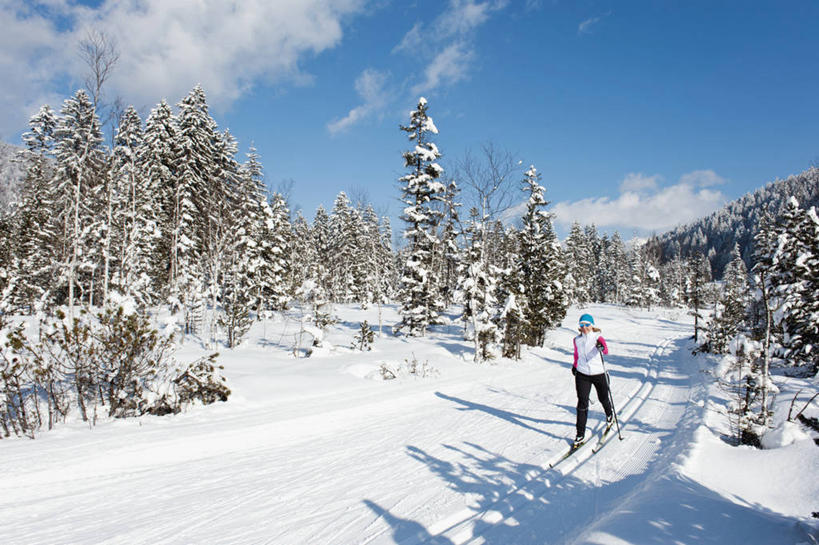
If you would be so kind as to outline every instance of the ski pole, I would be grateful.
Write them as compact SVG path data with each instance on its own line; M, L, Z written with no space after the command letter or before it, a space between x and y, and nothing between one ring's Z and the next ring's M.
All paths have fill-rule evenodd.
M619 440L623 440L619 423L614 403L609 374L607 370L603 356L602 350L598 347L598 351L600 355L606 378L610 402L612 409L614 419L617 426L618 436Z

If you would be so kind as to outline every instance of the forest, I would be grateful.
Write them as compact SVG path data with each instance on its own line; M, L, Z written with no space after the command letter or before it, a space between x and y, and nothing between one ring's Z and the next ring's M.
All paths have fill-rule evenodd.
M399 179L403 244L393 247L392 225L367 202L354 202L340 191L330 212L319 206L311 220L290 212L285 196L267 191L261 159L252 146L240 162L237 141L210 116L204 90L198 85L173 108L162 100L143 121L132 106L123 110L110 145L106 145L93 96L82 90L65 100L59 113L44 105L31 119L18 160L23 173L22 191L0 218L0 326L4 332L0 357L0 434L31 435L43 426L51 427L75 408L84 420L94 421L99 413L112 417L180 412L187 402L225 400L231 393L219 371L216 349L237 347L254 321L294 306L306 310L302 328L319 345L322 330L334 321L333 303L399 306L401 321L390 325L391 334L420 337L449 307L460 307L464 338L473 342L475 363L501 358L519 359L524 346L542 346L549 331L561 323L570 304L607 303L647 308L657 306L691 308L700 349L717 353L738 352L751 363L741 381L750 392L744 413L751 443L757 426L767 426L765 391L771 364L794 368L794 372L815 374L819 368L813 347L818 345L819 220L814 207L804 206L796 197L814 199L819 173L816 168L740 200L698 226L654 238L643 244L625 244L618 233L600 234L594 225L574 225L563 243L555 233L544 184L537 169L480 168L481 160L465 161L446 177L434 139L439 132L422 97L401 130L409 144L403 155L404 176ZM215 353L185 366L173 361L173 344L192 334ZM517 221L502 221L501 195L527 204ZM723 257L728 235L714 235L719 227L734 234L728 259ZM483 152L490 167L501 154L489 146ZM744 218L744 229L725 227L736 217ZM361 338L374 326L364 323ZM156 329L161 315L168 327Z

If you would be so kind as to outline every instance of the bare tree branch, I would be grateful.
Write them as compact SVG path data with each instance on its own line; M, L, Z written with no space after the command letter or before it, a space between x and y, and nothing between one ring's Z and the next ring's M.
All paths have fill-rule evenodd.
M455 168L455 178L462 187L467 207L477 209L482 220L489 221L500 219L500 215L515 203L516 191L516 183L519 179L522 168L520 161L516 161L512 153L507 150L499 148L489 141L481 146L481 156L476 158L470 150L466 151L461 159L457 160Z
M87 31L85 36L79 45L79 52L81 60L88 66L89 70L84 81L87 90L91 93L95 109L101 106L104 85L110 76L119 59L119 53L116 46L115 40L102 31L92 29Z

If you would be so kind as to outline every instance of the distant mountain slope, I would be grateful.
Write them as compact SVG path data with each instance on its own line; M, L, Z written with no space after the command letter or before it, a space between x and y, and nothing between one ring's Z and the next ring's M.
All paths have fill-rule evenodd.
M22 148L0 141L0 212L6 209L9 203L16 199L24 173L23 165L15 161L17 154Z
M750 267L753 253L753 236L759 221L764 212L768 211L775 217L779 216L786 201L793 195L803 208L819 204L819 168L812 168L802 173L783 180L776 180L757 190L729 203L716 212L700 220L657 236L651 243L660 245L663 262L672 259L676 256L687 257L697 251L701 251L709 257L714 277L721 278L724 268L730 260L730 255L735 243L738 243L743 258Z

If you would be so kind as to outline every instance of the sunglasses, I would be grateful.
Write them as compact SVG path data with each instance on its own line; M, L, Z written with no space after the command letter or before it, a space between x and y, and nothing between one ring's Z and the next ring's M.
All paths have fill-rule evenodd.
M581 327L590 327L593 325L590 323L586 322L582 322L578 325Z

